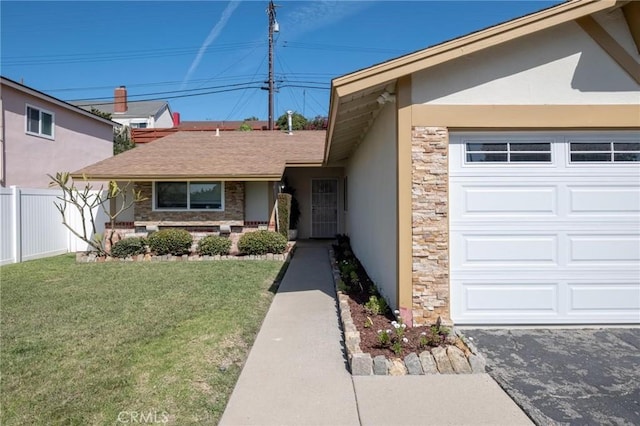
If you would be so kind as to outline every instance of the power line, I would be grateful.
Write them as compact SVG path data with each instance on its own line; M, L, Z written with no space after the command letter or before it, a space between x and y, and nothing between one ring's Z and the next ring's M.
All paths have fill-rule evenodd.
M222 90L211 91L200 93L180 95L177 95L159 98L151 98L137 101L157 101L162 100L182 98L200 96L212 94L222 93L235 91L249 89L261 89L261 86L248 86L243 88L241 87L233 88ZM80 106L93 106L108 105L113 104L113 101L109 102L102 102L92 103L85 105L77 105Z
M219 86L213 86L204 88L194 89L187 89L179 90L148 93L142 94L128 95L128 98L140 97L160 95L164 94L168 94L190 92L205 90L214 89L233 87L244 86L248 86L246 85L261 83L260 81L250 81L245 83L230 84ZM110 98L86 98L84 99L78 99L67 101L68 102L77 102L112 99ZM114 103L112 101L107 103Z

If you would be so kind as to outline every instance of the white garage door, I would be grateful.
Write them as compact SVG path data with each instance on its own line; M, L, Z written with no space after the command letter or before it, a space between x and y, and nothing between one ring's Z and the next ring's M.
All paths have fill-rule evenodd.
M450 207L451 299L452 319L459 324L547 324L640 323L640 133L573 132L569 133L453 133L450 138Z

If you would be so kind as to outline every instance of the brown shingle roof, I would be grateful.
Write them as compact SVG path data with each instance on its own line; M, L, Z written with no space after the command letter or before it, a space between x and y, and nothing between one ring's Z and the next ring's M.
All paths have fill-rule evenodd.
M178 132L104 160L71 173L74 178L85 176L90 180L157 180L190 179L198 180L211 179L240 180L279 180L286 165L318 165L322 163L326 131L298 131L291 135L278 131L257 131L255 132L220 132L219 136L215 136L215 132Z

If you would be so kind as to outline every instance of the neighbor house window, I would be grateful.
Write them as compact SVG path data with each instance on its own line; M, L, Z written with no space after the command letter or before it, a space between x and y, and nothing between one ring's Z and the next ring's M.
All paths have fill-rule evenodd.
M491 142L470 142L465 144L466 152L466 161L469 163L520 163L524 162L537 163L551 163L551 144L548 142L507 142L493 141Z
M593 162L640 162L640 142L617 142L614 141L610 142L570 142L570 159L572 163Z
M155 182L154 193L155 209L178 210L224 210L224 186L223 182Z
M26 110L26 133L51 138L54 138L54 113L42 109L27 105Z
M147 123L143 122L139 122L141 123L131 123L130 126L132 128L144 129L147 128Z

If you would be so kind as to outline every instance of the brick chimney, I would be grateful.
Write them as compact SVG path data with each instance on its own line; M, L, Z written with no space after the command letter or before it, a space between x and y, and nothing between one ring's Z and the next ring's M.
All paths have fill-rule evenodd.
M120 86L115 89L114 94L114 113L124 113L128 110L127 101L127 92L125 86Z

